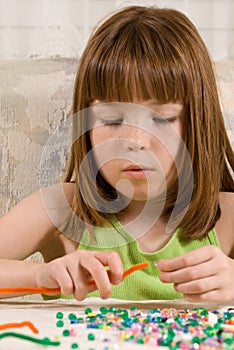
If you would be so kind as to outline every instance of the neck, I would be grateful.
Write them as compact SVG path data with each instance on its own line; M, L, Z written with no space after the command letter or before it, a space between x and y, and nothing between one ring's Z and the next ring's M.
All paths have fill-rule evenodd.
M155 200L145 202L141 201L131 201L127 207L121 212L116 215L121 224L125 226L127 230L133 234L136 238L140 237L153 229L154 231L156 227L160 228L159 232L162 232L162 226L164 230L166 226L166 219L161 215L164 205L165 204Z

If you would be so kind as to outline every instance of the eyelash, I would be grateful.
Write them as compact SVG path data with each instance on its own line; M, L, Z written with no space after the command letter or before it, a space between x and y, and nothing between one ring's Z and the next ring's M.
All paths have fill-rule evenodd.
M155 117L154 119L153 117L153 121L156 123L161 124L165 124L169 122L170 123L171 123L175 122L177 118L176 117L164 118L159 118Z
M166 118L160 118L156 117L152 119L154 120L153 121L158 124L162 124L171 123L175 122L177 118L176 117ZM101 119L102 124L109 126L118 126L122 124L123 123L123 119L109 120Z
M123 119L107 120L103 119L101 120L102 124L106 125L117 126L122 124L123 123Z

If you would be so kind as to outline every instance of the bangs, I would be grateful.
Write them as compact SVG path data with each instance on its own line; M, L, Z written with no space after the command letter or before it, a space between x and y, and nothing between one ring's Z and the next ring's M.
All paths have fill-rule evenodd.
M156 33L155 28L151 28L144 23L136 22L126 25L117 35L110 38L106 37L96 46L96 50L90 58L87 71L87 90L89 93L88 100L92 101L96 99L104 101L109 101L132 102L136 99L143 100L156 99L159 103L178 102L186 104L190 97L189 95L188 72L183 55L178 47L177 38L172 37L171 32L170 37L160 37L160 32Z

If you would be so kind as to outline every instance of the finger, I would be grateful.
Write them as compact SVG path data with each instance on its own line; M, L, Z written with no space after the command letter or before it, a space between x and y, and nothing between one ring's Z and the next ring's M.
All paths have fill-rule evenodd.
M89 291L87 279L85 277L84 272L82 267L78 265L78 267L74 264L70 266L69 267L69 273L73 282L74 288L73 294L76 299L80 301L84 300L86 297ZM94 291L96 289L95 287Z
M207 261L213 258L217 253L218 247L214 246L209 245L211 246L206 246L196 249L192 251L170 259L164 260L162 260L156 263L156 266L162 271L173 271L187 267L197 265Z
M222 288L222 282L219 281L221 280L216 277L218 276L208 276L210 277L199 279L199 280L183 283L175 284L174 286L175 290L184 294L200 294L209 292L213 290L220 289Z
M115 285L121 282L123 278L123 271L124 273L122 262L120 257L118 253L114 252L108 252L103 255L102 252L100 255L100 252L96 252L95 255L96 258L105 266L109 266L108 274L110 282Z
M217 267L213 260L211 262L211 260L204 263L197 265L192 266L169 272L161 272L159 276L160 280L165 283L183 283L196 280L210 276L217 275Z
M227 298L224 297L224 293L220 289L216 289L205 293L195 294L184 294L184 297L187 301L192 302L224 302L230 300L227 296Z
M71 278L70 274L66 268L67 267L61 266L58 271L59 271L54 278L60 287L61 291L61 293L67 296L72 294L74 290L74 286L72 278Z
M111 286L107 271L104 265L97 259L94 260L93 258L91 259L87 259L83 262L81 262L83 268L84 268L92 275L92 279L93 279L100 293L100 297L104 299L110 297L111 293Z

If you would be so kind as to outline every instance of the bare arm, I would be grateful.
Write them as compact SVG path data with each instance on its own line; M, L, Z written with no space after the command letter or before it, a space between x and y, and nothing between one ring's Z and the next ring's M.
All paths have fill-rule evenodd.
M0 219L0 258L21 260L24 259L36 251L42 251L51 240L53 237L53 233L57 227L61 226L66 219L67 213L70 208L69 206L73 193L73 184L58 184L42 191L36 192L23 200L1 218ZM63 194L64 189L64 198L61 198Z
M21 286L55 288L59 287L64 295L73 294L79 300L84 299L88 293L98 288L102 297L107 299L111 294L111 284L117 284L122 280L123 268L119 255L113 252L77 251L77 243L71 241L57 231L56 233L56 228L61 228L70 212L70 205L73 195L73 188L71 184L62 184L65 190L64 193L57 187L50 187L41 193L37 192L25 199L8 213L0 219L0 237L1 241L0 250L0 287L16 287ZM44 263L35 263L22 260L37 251L41 252L45 261ZM94 287L89 287L88 282L93 279L97 285ZM107 274L106 266L110 268L110 273ZM6 295L0 295L0 299Z
M0 288L9 287L43 287L51 289L60 288L62 293L65 295L73 294L77 300L82 300L92 291L99 289L101 298L108 298L111 294L111 284L117 284L122 281L123 273L123 268L121 260L118 254L114 252L79 251L75 251L64 256L53 260L47 263L35 263L23 261L0 259ZM16 296L12 294L5 295L0 293L0 298ZM96 285L89 285L89 281L94 281ZM106 269L107 265L109 268L108 272Z
M234 270L234 222L233 218L234 208L234 193L221 193L220 198L221 216L215 227L220 243L221 249L211 244L176 257L158 262L157 266L161 270L160 276L161 282L174 283L175 290L181 292L188 301L205 301L226 302L234 300L234 282L233 278Z
M58 225L65 219L60 213L61 210L64 214L64 206L71 201L73 193L73 185L69 184L63 184L49 188L43 192L38 191L23 200L7 213L0 218L0 287L29 286L36 287L35 277L42 264L33 262L23 261L27 257L36 252L41 252L46 261L51 260L64 255L69 252L76 249L75 243L72 245L66 238L56 233L55 220ZM65 203L59 202L59 194L64 191Z
M234 193L227 192L223 192L221 193L220 194L220 200L221 216L217 223L215 227L222 251L228 256L234 259Z
M37 276L39 270L42 264L38 263L29 262L23 261L0 259L0 288L21 287L27 286L30 287L37 287L36 282L35 276ZM0 298L19 296L20 294L13 295L15 294L6 295L1 293Z

